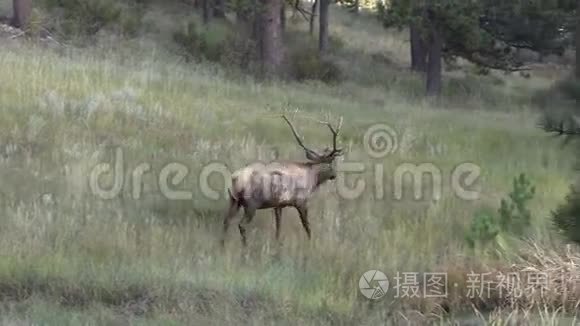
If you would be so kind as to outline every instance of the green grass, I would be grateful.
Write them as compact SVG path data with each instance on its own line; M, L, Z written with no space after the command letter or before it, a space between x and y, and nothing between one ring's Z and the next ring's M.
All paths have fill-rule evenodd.
M371 324L414 314L408 311L439 312L434 303L387 298L374 305L360 295L357 282L364 271L379 268L392 278L397 272L444 272L458 265L456 278L479 266L510 263L472 254L462 238L476 210L482 206L496 207L511 189L512 178L524 171L539 190L532 204L534 223L533 242L558 249L562 244L549 227L549 212L562 202L573 174L571 154L535 126L537 114L525 104L530 92L548 82L540 79L521 80L514 76L502 77L504 84L494 84L489 77L452 77L444 102L433 105L421 99L422 85L417 77L383 66L381 79L368 79L354 66L350 80L334 87L318 83L263 83L230 75L215 66L184 64L165 52L153 52L150 44L128 40L118 52L108 47L58 52L30 44L9 43L0 49L0 77L4 80L0 100L0 296L6 324L179 324L183 323L218 324L238 323ZM345 116L341 141L347 148L345 160L363 163L367 167L363 177L368 186L361 198L342 200L331 183L319 191L311 202L312 241L307 241L294 210L284 210L281 249L275 245L272 212L259 212L251 226L249 256L242 253L237 227L231 227L226 251L219 250L222 220L227 204L224 199L214 200L204 197L197 178L207 164L218 162L233 170L257 159L269 159L275 147L283 158L304 157L279 115L286 106L300 109L296 119L306 117ZM443 173L443 192L440 201L414 201L409 195L402 200L392 199L393 174L399 163L434 163ZM99 163L110 162L117 147L123 149L125 164L123 195L104 201L91 192L88 181L91 170ZM480 199L474 202L459 200L449 188L449 176L455 166L468 161L481 166ZM363 134L373 123L386 123L398 131L398 150L382 159L373 159L364 151ZM164 199L157 183L160 170L170 162L181 162L189 172L183 187L193 192L193 200L183 201ZM397 33L380 35L353 31L338 11L335 33L345 38L344 59L364 44L405 46ZM329 142L328 131L308 119L297 123L308 144L324 147ZM145 176L145 190L140 199L132 199L132 170L141 163L150 163L153 171ZM372 192L376 182L371 172L375 164L384 164L385 199L377 200ZM141 46L133 58L125 53L133 46ZM405 52L392 55L403 66ZM452 309L469 311L468 305L458 304ZM370 57L359 52L362 66ZM218 177L213 184L224 187Z

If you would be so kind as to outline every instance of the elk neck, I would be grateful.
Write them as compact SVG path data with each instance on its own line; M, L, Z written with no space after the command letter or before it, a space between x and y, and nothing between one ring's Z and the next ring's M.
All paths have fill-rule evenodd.
M309 162L304 164L308 170L309 176L313 182L314 190L329 180L333 180L336 176L334 169L330 163L319 163Z

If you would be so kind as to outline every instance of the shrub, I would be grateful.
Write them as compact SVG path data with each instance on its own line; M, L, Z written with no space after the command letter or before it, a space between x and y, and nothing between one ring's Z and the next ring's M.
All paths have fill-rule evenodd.
M230 30L224 25L217 23L212 23L207 26L199 27L197 21L190 21L183 30L174 33L174 39L182 48L185 52L185 55L191 59L202 59L214 62L220 62L223 55L227 52L226 48L232 46L228 41L232 38Z
M493 214L490 210L482 210L477 212L465 236L465 239L471 248L481 248L497 242L498 238L502 234L506 234L519 237L525 234L531 222L531 212L527 207L528 203L533 197L535 193L535 188L527 178L524 173L513 179L513 189L510 193L508 199L502 199L498 211L498 215Z
M200 43L200 36L195 22L189 22L183 30L178 31L174 33L173 38L176 43L184 50L187 56L195 57L199 53Z
M183 29L175 32L173 36L174 40L181 48L188 59L193 60L206 60L220 63L227 67L235 67L251 73L253 68L259 64L258 45L246 31L235 28L220 21L216 22L210 22L206 27L194 19L185 25ZM321 58L316 47L306 41L306 37L300 38L301 34L293 33L286 35L286 44L288 49L293 49L289 54L287 60L288 66L284 67L291 77L297 80L320 80L328 83L340 80L341 76L340 68L330 58ZM340 38L331 38L331 47L339 48L343 46Z
M230 33L227 37L224 49L221 58L221 63L226 66L238 67L245 70L250 68L252 64L256 62L257 58L256 54L257 52L257 44L254 40L243 33Z
M490 74L491 69L490 69L487 67L479 65L475 65L472 70L474 74L478 75L487 76Z
M290 66L291 64L290 72L292 77L300 81L307 80L320 80L327 83L339 81L342 78L340 68L330 59L321 57L316 49L309 49L308 50L298 51L294 52L290 57Z
M531 221L531 211L526 207L529 200L533 199L535 192L535 188L523 173L513 180L513 189L509 196L510 202L506 199L502 199L499 211L501 229L516 235L522 235L530 225Z
M336 52L341 50L345 48L345 44L342 38L339 37L334 35L329 35L329 47L332 52Z
M551 87L545 90L538 91L537 93L532 96L532 103L537 107L550 109L554 107L577 109L578 107L577 103L580 101L580 81L574 77L570 76L557 82Z
M93 35L105 28L117 28L122 34L131 35L135 35L141 25L143 14L140 3L127 1L123 2L112 0L45 0L44 5L48 10L53 12L57 16L61 16L58 25L52 27L67 35Z
M578 101L580 101L580 80L579 80L575 78L568 78L561 81L556 84L556 88L559 89L562 94L562 95L571 100Z
M480 247L484 247L491 243L496 238L500 231L500 229L496 219L494 215L487 211L481 211L477 212L468 231L465 237L469 247L473 248Z
M580 244L580 194L575 187L571 187L571 191L566 198L566 202L557 208L552 214L552 220L557 229L562 232L565 237L571 241Z
M220 61L223 54L227 45L226 42L230 32L225 26L218 24L210 24L204 27L201 31L199 39L200 43L199 43L201 52L207 60L216 62Z

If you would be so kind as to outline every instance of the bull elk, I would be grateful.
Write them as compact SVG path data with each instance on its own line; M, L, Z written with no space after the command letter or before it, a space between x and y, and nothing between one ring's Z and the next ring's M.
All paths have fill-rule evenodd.
M304 150L307 161L295 161L275 160L268 163L253 163L236 171L232 175L232 186L228 189L229 197L229 208L223 222L223 233L222 246L224 246L229 225L240 209L244 207L244 214L238 225L243 247L247 247L246 227L252 220L257 210L273 208L275 217L276 240L279 240L281 224L282 210L286 207L294 207L297 211L308 239L312 238L308 218L308 201L311 196L323 183L336 178L335 159L343 154L343 150L337 147L337 139L342 123L342 117L336 129L328 122L320 122L328 127L332 135L332 150L327 147L321 151L317 151L310 149L305 146L293 125L286 116L281 115L289 126L299 146Z

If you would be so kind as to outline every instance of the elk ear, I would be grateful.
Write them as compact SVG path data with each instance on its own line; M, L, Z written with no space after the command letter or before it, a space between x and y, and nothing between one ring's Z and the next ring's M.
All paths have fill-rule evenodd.
M316 161L320 159L320 157L314 156L316 155L312 152L309 151L305 152L305 154L307 159L312 161Z

